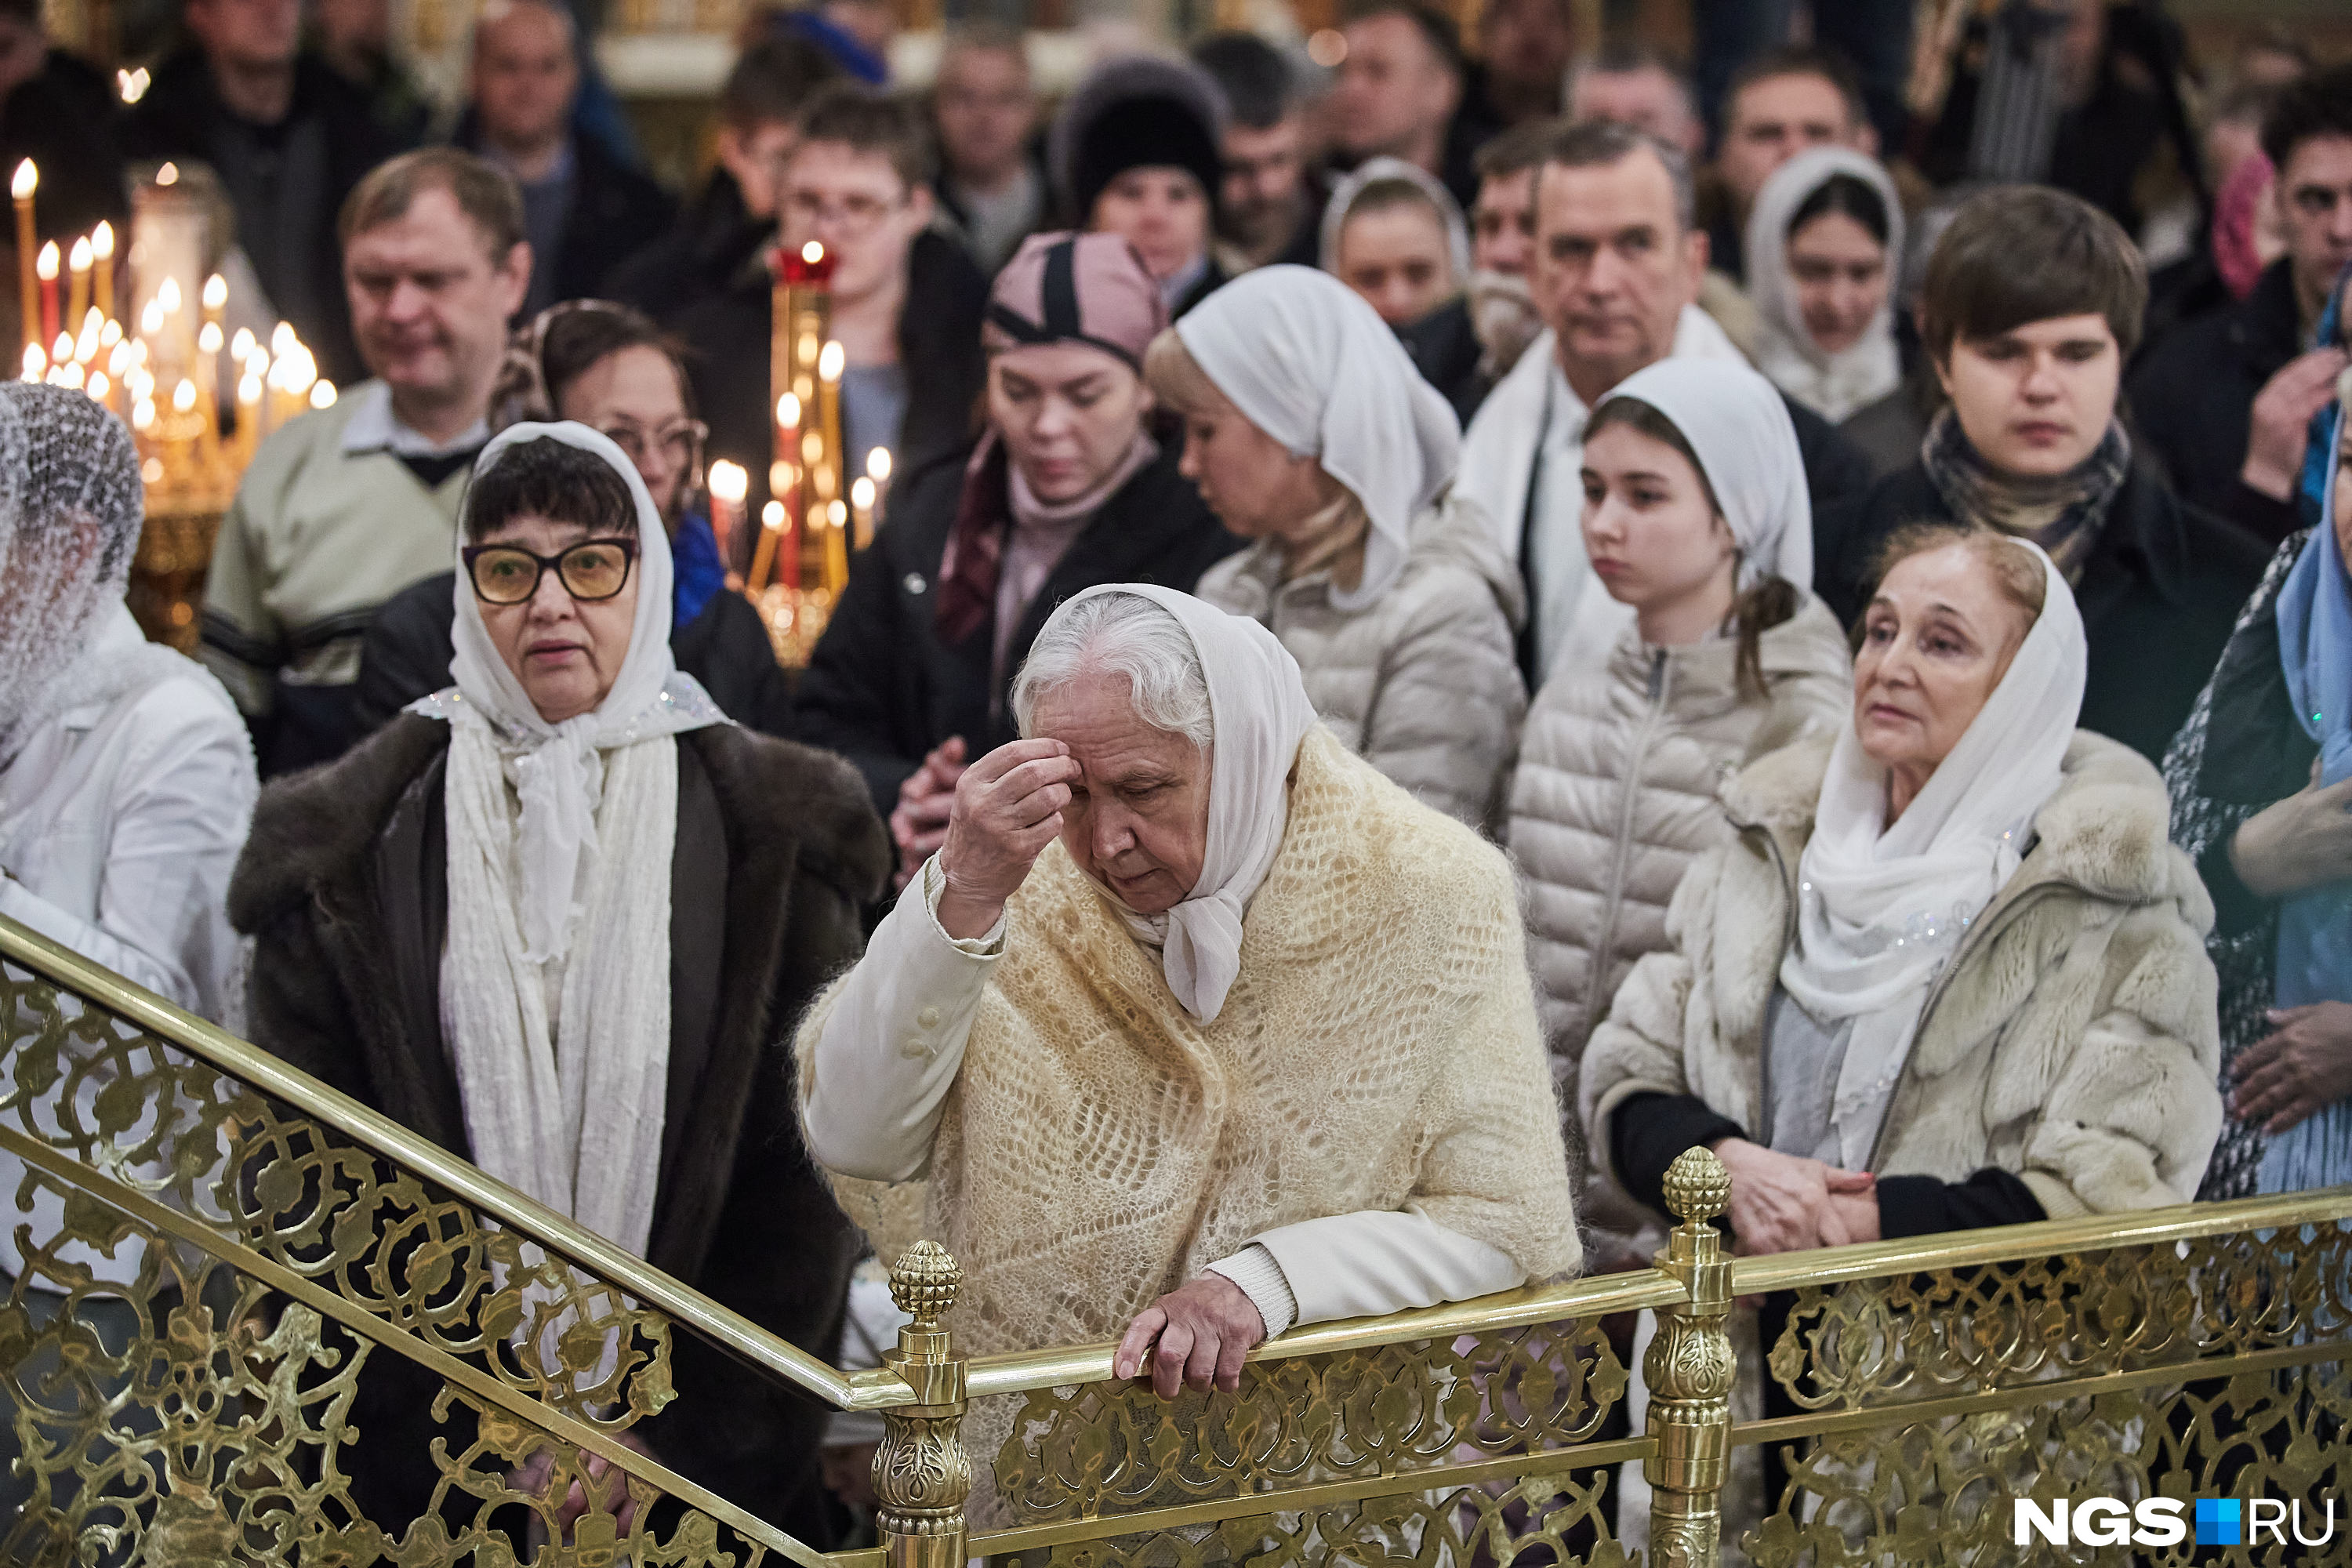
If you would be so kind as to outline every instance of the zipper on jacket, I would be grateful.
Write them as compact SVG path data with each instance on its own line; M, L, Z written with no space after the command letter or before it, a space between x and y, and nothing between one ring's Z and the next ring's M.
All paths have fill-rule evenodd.
M1654 653L1647 679L1648 706L1628 752L1610 881L1590 965L1585 1017L1587 1039L1600 1020L1600 994L1610 968L1615 930L1622 909L1624 876L1627 872L1634 813L1648 746L1664 713L1668 651L1663 647Z

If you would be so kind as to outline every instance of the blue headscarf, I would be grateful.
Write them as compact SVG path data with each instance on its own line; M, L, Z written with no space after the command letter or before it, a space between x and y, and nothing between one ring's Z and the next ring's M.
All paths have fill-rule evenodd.
M2339 399L2315 420L2304 489L2305 500L2316 499L2315 531L2284 584L2276 609L2283 671L2298 722L2320 744L2318 784L2328 786L2352 776L2352 587L2335 529L2339 441L2345 411ZM2275 1002L2282 1008L2326 1001L2352 1001L2352 883L2338 881L2294 895L2282 902L2276 953ZM2266 1143L2256 1184L2261 1193L2299 1191L2352 1181L2352 1098L2332 1103ZM2319 473L2315 499L2310 470Z

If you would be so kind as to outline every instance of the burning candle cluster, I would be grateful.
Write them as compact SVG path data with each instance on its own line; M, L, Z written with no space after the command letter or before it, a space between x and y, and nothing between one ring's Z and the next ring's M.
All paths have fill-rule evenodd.
M134 312L117 310L118 236L105 221L62 251L55 240L35 247L38 169L29 158L17 164L11 181L19 256L23 379L72 387L107 405L131 428L141 458L149 513L216 513L225 510L264 435L307 409L330 406L336 395L289 324L279 321L265 344L247 327L228 337L223 329L229 286L218 272L206 276L191 300L179 277L163 263L143 268L139 246L132 247L133 299L145 301ZM178 177L167 163L148 189L168 192ZM153 226L168 229L171 212L156 211ZM142 207L132 219L136 226L152 217ZM171 248L160 234L152 241L159 251ZM233 399L233 416L225 420L223 404ZM181 245L193 258L203 247Z
M781 660L792 667L804 666L847 579L850 550L869 543L891 471L888 452L877 447L863 476L847 476L842 431L841 387L846 362L843 345L829 336L834 259L812 240L796 252L780 249L772 264L774 283L771 359L774 424L769 490L743 588L766 622ZM736 464L714 463L709 479L714 529L723 554L730 551L742 526L749 476Z

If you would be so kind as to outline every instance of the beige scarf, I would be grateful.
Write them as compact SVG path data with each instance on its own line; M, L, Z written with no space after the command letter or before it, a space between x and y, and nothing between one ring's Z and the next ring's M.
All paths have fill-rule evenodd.
M1502 1248L1538 1279L1572 1270L1580 1256L1566 1166L1509 870L1499 854L1470 831L1416 804L1318 725L1300 746L1287 835L1245 918L1239 976L1212 1024L1198 1025L1174 999L1156 955L1139 945L1058 844L1049 847L1009 906L1005 954L986 989L937 1138L920 1233L943 1240L962 1265L966 1284L952 1326L970 1354L1111 1339L1150 1301L1267 1229L1323 1215L1412 1206L1441 1225ZM836 1177L835 1190L887 1258L908 1241L908 1192ZM814 1081L814 1050L832 1005L827 996L799 1032L802 1082Z

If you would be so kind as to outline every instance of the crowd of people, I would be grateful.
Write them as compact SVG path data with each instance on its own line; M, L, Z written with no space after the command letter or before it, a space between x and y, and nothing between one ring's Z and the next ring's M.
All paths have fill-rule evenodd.
M1327 78L1251 34L1100 63L1047 120L1019 35L976 25L949 37L928 95L895 94L866 0L757 18L720 95L710 175L681 206L638 169L556 0L500 0L479 21L467 112L436 146L383 52L304 45L294 0L186 0L187 47L81 153L208 163L261 289L354 385L264 442L219 532L195 662L142 641L123 603L141 500L129 434L79 393L0 384L0 911L238 1033L817 1354L840 1353L858 1258L928 1233L962 1263L967 1350L1115 1339L1120 1375L1231 1390L1248 1349L1287 1328L1646 1261L1674 1157L1705 1144L1733 1172L1727 1231L1750 1256L2352 1182L2352 75L2275 41L2244 53L2200 131L2176 38L2139 6L2010 5L1965 39L1936 113L1906 118L1908 7L1858 5L1820 47L1705 32L1698 78L1642 49L1579 49L1560 0L1494 0L1471 44L1417 0L1367 0ZM803 671L782 669L707 510L705 459L740 462L757 517L771 458L771 251L827 250L848 461L894 455L887 510ZM841 1523L817 1478L823 1421L679 1339L677 1409L632 1433L680 1472L823 1544ZM383 1521L428 1505L431 1399L372 1362L354 1489ZM2192 233L2168 254L2156 181L2117 175L2161 163L2179 174ZM21 93L68 94L75 62L55 55L8 89L7 142Z

